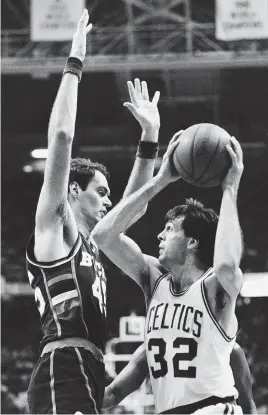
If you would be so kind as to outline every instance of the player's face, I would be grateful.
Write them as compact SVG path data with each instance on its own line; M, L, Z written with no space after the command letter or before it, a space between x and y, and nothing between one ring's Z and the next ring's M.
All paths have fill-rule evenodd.
M112 204L109 198L110 194L110 191L106 177L99 171L95 170L95 175L90 181L85 191L81 192L79 200L80 206L81 211L87 222L91 223L94 225L106 214L108 209Z
M171 265L180 265L184 264L186 258L187 252L188 239L185 235L182 224L184 217L180 216L173 221L168 221L165 226L164 230L158 235L159 242L159 260L162 265L164 265L168 270Z

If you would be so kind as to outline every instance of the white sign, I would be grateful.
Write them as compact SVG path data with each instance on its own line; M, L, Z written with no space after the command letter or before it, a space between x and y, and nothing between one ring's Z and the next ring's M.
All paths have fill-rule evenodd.
M85 0L31 0L31 39L34 41L62 41L71 40L77 26L77 24L85 6Z
M245 39L259 39L268 37L268 0L216 0L216 39L227 41Z
M143 342L144 340L145 317L141 316L131 315L129 316L120 318L119 327L119 334L120 340L125 341L139 341Z

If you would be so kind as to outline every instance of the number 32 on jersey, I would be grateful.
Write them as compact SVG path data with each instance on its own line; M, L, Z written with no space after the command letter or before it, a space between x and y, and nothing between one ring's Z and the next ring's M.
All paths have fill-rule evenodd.
M167 355L166 351L167 347L167 344L165 340L161 338L150 338L148 344L148 354L153 354L152 358L153 364L150 368L151 368L152 376L156 379L165 376L168 372L168 370L173 370L174 377L189 378L196 378L196 367L189 364L197 355L197 350L198 344L196 340L192 338L177 337L173 342L172 346L174 351L173 355ZM181 367L183 362L188 362L188 368L186 369Z

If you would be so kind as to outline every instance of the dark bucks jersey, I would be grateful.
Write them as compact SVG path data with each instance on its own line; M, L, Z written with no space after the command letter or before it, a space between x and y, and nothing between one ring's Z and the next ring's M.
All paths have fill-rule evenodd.
M34 291L36 304L40 313L43 336L41 343L41 348L50 341L66 338L77 337L88 339L103 351L106 334L106 279L104 270L102 266L97 246L92 241L88 242L80 234L73 248L68 256L56 261L43 263L36 261L34 254L34 236L30 239L27 249L26 256L27 270L30 283Z

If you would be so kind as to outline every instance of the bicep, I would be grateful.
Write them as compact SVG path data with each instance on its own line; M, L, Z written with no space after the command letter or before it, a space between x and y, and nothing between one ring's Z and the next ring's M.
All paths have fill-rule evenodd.
M66 218L67 212L67 200L71 153L71 142L64 132L56 134L51 141L48 150L48 155L45 168L44 177L44 181L38 202L36 214L36 226L40 229L49 227L52 224Z
M214 270L218 282L225 292L229 295L230 299L235 301L240 292L241 289L243 284L243 274L240 268L234 268L231 266L224 265L217 269L215 267Z
M102 250L114 264L118 267L135 281L144 290L149 281L149 267L141 250L137 244L130 238L123 234L120 234L110 243L101 247ZM93 237L94 239L94 232Z

